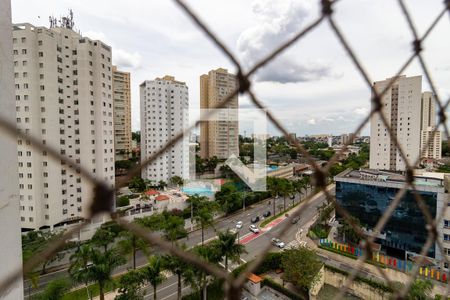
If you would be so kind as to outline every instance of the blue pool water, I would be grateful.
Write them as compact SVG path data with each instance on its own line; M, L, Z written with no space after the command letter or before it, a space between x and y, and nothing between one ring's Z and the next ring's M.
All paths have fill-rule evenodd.
M271 171L279 169L278 168L278 166L272 165L267 167L267 171Z
M193 195L197 194L201 196L206 196L210 197L210 196L214 195L214 193L210 188L204 187L187 187L182 189L182 191L188 195Z

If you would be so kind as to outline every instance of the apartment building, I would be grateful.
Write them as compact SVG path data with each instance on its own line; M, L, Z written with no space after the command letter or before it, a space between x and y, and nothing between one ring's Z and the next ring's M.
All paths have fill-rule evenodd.
M422 76L407 77L403 75L396 78L394 83L388 90L381 99L382 105L382 113L390 126L393 136L395 136L402 147L407 159L411 162L417 161L420 155L421 110L422 87ZM406 164L389 133L389 129L384 124L381 118L378 114L374 114L371 118L370 167L372 169L403 171L406 169ZM374 89L380 93L387 87L391 79L391 77L383 81L378 81L374 83Z
M238 141L239 137L238 114L238 96L237 93L224 108L224 113L218 114L219 121L205 121L200 124L200 156L203 158L210 158L214 156L221 159L226 159L233 154L239 157L239 145ZM238 84L237 77L233 74L229 73L226 69L221 68L209 71L208 74L200 75L200 109L211 109L217 106L238 88Z
M177 81L173 76L163 76L165 77L143 82L140 86L141 130L141 161L145 161L150 157L155 154L171 139L188 127L189 110L189 105L188 86L183 82ZM189 179L189 134L187 134L177 143L171 147L145 168L142 171L142 178L157 182L161 180L167 181L174 176L179 176L185 179Z
M22 255L19 204L19 196L17 166L18 162L17 157L17 147L15 141L2 132L0 135L0 151L1 155L0 166L0 230L1 252L0 282L5 282L14 271L22 269ZM15 110L13 69L11 11L10 0L0 0L0 91L0 117L9 122L14 123L15 119ZM8 289L4 289L0 291L0 299L24 299L23 279L22 276L18 276Z
M421 158L430 159L441 159L442 136L440 131L435 131L436 127L436 102L434 95L430 92L423 92L421 102Z
M130 78L130 73L117 70L117 66L113 66L113 90L114 112L114 134L115 156L115 160L121 160L128 159L132 153L131 112L131 101Z
M70 167L62 161L57 161L50 157L47 152L30 148L30 140L18 138L18 152L19 192L22 230L26 230L53 227L85 217L92 192L92 187L80 174L78 166L82 166L110 185L114 186L114 141L111 48L100 41L87 38L74 31L69 27L56 27L54 22L51 28L37 27L27 23L13 25L13 46L17 128L25 134L33 136L70 158L76 163L75 167Z

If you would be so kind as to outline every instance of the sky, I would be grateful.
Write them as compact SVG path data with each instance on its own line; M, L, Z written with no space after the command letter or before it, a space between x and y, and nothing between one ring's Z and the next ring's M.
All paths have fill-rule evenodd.
M199 76L220 67L236 72L235 67L175 3L169 0L134 0L122 1L100 0L12 0L13 23L27 22L37 26L48 26L48 17L66 15L69 8L73 9L76 27L84 35L94 39L99 39L111 46L113 50L113 61L120 69L131 73L132 93L132 130L139 130L139 83L169 74L185 82L189 88L190 108L199 109ZM331 30L328 23L324 22L252 77L252 86L257 96L290 131L302 136L313 134L339 134L353 132L370 110L370 90ZM301 0L193 0L185 1L238 58L246 70L282 43L313 21L320 13L319 1ZM383 80L395 75L412 51L412 35L396 0L340 0L334 7L334 18L369 74L371 81ZM439 97L444 101L450 97L450 16L443 17L423 45L424 57L437 88ZM443 8L443 0L405 0L421 36L430 24ZM402 73L407 76L425 75L416 61ZM240 108L255 108L246 96L239 96ZM252 126L243 121L240 126L241 133L251 134ZM430 88L424 76L422 83L423 91ZM279 134L273 127L269 126L270 134ZM361 133L368 135L369 129L367 125ZM193 119L197 116L193 112L189 118Z

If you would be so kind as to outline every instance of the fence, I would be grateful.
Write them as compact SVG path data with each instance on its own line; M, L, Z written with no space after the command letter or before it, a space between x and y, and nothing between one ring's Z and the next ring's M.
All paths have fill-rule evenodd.
M406 157L404 151L384 114L381 113L382 109L381 99L394 83L394 77L385 89L379 93L372 86L372 79L350 44L334 18L334 7L344 0L338 1L323 0L319 2L321 13L319 17L284 43L275 48L273 52L266 56L247 71L243 69L242 65L233 54L188 5L181 0L174 0L178 5L222 52L236 68L239 87L215 108L223 108L237 94L247 94L255 106L266 111L270 121L303 156L314 168L314 178L315 192L306 199L306 206L315 194L322 191L329 201L334 202L337 212L350 221L349 215L335 200L325 188L329 171L349 145L350 141L323 167L319 166L298 141L294 140L280 121L274 117L270 110L261 103L254 93L250 77L260 69L308 34L312 34L318 24L327 23L371 92L372 110L353 132L358 135L373 115L379 115L383 123L389 130L389 135L406 164L407 183L398 193L374 228L376 232L381 232L407 189L412 190L418 205L428 224L428 236L421 253L426 254L432 243L436 242L442 253L445 253L442 244L437 237L436 224L440 224L447 206L441 211L436 219L431 215L418 194L413 179L413 166L417 165L418 161L412 162ZM16 125L0 118L0 128L14 140L17 137L29 140L33 148L47 151L48 155L57 161L63 161L70 166L78 168L83 177L94 185L94 195L90 206L89 219L101 213L109 213L118 224L140 236L164 251L177 256L217 278L224 279L227 299L239 299L240 293L248 274L256 269L263 260L265 255L260 255L245 271L235 278L217 266L209 264L198 257L168 243L155 233L149 231L121 218L113 212L114 190L109 187L87 170L78 166L73 160L60 154L57 150L46 145L36 138L17 131ZM444 0L441 12L433 19L423 35L419 35L405 2L398 0L398 4L404 16L412 35L412 52L399 69L396 75L400 75L414 60L418 61L435 97L439 120L438 127L443 126L445 136L450 136L446 121L447 117L446 112L450 99L444 102L439 95L423 55L422 45L441 19L448 13L450 18L450 0ZM27 273L56 253L72 235L87 224L83 223L69 230L58 240L50 244L47 248L24 263L23 269L18 269L0 284L0 291L6 290L13 282L21 277L22 272ZM166 151L183 137L184 132L180 132L156 153L143 162L118 183L114 189L118 189L126 184L132 177L140 174L141 169ZM363 241L363 255L358 257L358 266L350 275L335 299L341 299L346 290L356 277L364 262L372 257L370 250L374 240L372 236ZM410 281L400 290L395 290L397 299L405 296L415 278L419 275L420 269L415 267L410 273ZM378 267L380 273L391 287L392 285L382 268ZM291 224L286 221L279 233L280 237ZM200 124L197 122L185 130L186 134ZM355 230L363 237L361 229L351 223ZM299 210L290 217L300 216L303 210ZM427 142L428 145L436 133L436 128ZM268 252L271 246L267 245L264 253Z

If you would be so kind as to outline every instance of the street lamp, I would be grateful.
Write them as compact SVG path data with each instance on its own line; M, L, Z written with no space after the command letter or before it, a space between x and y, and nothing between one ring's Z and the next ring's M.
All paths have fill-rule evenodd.
M191 199L190 203L191 201L191 231L193 231L193 202Z

